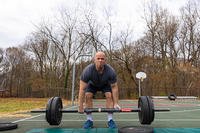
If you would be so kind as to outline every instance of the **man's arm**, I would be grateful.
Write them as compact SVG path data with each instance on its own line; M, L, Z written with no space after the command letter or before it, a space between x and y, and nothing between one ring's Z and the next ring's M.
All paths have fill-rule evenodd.
M85 81L80 80L80 84L79 93L78 102L79 108L79 112L82 113L84 112L83 107L83 105L85 97L85 91L84 93L86 86L87 88L87 83L83 82Z
M117 82L113 84L111 84L112 92L113 99L114 107L116 107L116 105L119 109L120 108L118 104L119 96L118 87Z

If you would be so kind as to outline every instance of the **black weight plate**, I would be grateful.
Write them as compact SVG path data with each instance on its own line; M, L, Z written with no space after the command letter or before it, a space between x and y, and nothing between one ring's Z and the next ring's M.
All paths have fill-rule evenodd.
M146 116L150 113L146 112L150 109L148 109L148 105L147 100L145 96L141 96L138 101L138 108L140 108L140 111L138 113L139 119L141 124L145 124L148 123L147 119L148 121L148 116Z
M168 95L169 100L174 100L178 97L174 94L169 94L171 95Z
M62 112L61 111L63 107L62 105L62 101L60 97L54 97L53 102L52 100L51 111L51 121L50 125L59 125L61 123L62 117Z
M152 116L152 112L150 112L151 109L149 107L149 102L147 96L141 96L138 101L138 108L142 109L138 112L139 119L141 124L151 124L152 120L152 118L155 116Z
M150 122L153 122L154 120L155 115L154 108L154 104L152 100L149 96L146 96L148 102L149 108L149 115L150 119L149 117Z
M52 102L54 98L55 97L53 97L49 99L46 106L46 120L51 126L50 122L51 124L51 110Z
M118 130L118 133L153 133L153 128L151 127L142 127L130 126L126 126L128 127L123 127Z
M15 123L0 123L0 131L10 130L15 129L19 126Z

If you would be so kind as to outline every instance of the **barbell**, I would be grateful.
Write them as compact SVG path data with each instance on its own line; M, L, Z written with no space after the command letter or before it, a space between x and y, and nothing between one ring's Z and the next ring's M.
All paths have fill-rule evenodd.
M117 113L124 112L138 112L138 114L139 120L141 124L145 124L150 125L154 120L155 112L159 112L170 111L170 109L166 108L159 109L155 109L154 106L152 99L148 96L141 96L138 101L138 108L134 109L130 108L114 109L116 108L88 108L84 109L85 114L86 113L99 112L108 112L112 113L117 112ZM53 97L49 99L47 105L46 104L46 109L42 110L32 110L31 113L46 113L46 120L49 124L50 125L58 125L61 123L62 117L62 113L78 113L78 110L65 110L63 109L62 100L60 97Z

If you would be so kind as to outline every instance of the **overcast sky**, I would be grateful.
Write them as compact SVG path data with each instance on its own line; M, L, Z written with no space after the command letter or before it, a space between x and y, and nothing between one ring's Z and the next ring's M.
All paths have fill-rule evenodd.
M64 6L72 8L77 7L77 5L82 5L88 2L94 1L94 8L100 12L105 7L109 7L112 9L115 16L113 17L117 23L130 23L134 27L134 31L139 34L138 35L143 33L144 29L144 24L142 24L141 17L143 8L142 5L141 0L0 0L0 48L6 48L8 47L22 45L28 35L36 29L33 27L41 22L43 18L51 18L60 7ZM178 15L180 7L184 6L188 0L157 0L163 7L168 8L171 13ZM142 0L146 2L150 0Z

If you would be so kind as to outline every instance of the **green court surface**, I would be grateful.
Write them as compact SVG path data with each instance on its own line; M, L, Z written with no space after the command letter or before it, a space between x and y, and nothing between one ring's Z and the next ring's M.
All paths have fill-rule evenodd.
M179 99L175 101L171 101L167 99L153 99L155 108L170 108L171 112L156 112L154 122L150 125L142 125L139 123L138 114L133 112L129 113L114 113L114 119L117 125L118 125L118 129L113 130L107 129L107 113L93 113L94 128L89 130L82 129L82 126L86 119L86 117L84 114L74 113L64 113L61 124L58 126L51 126L46 122L45 118L45 114L37 113L39 114L30 114L33 116L26 118L8 119L4 119L4 121L10 121L18 124L18 129L12 130L3 132L10 133L54 133L52 132L61 133L78 133L76 132L85 133L104 133L108 132L110 133L114 133L118 132L119 128L127 126L152 127L154 128L154 132L159 133L157 132L165 133L178 132L182 133L184 132L195 133L200 132L200 101L198 100ZM120 100L120 104L122 108L137 108L137 100ZM105 107L105 100L94 100L94 107L100 108L101 107ZM69 106L65 109L77 109L77 106Z

